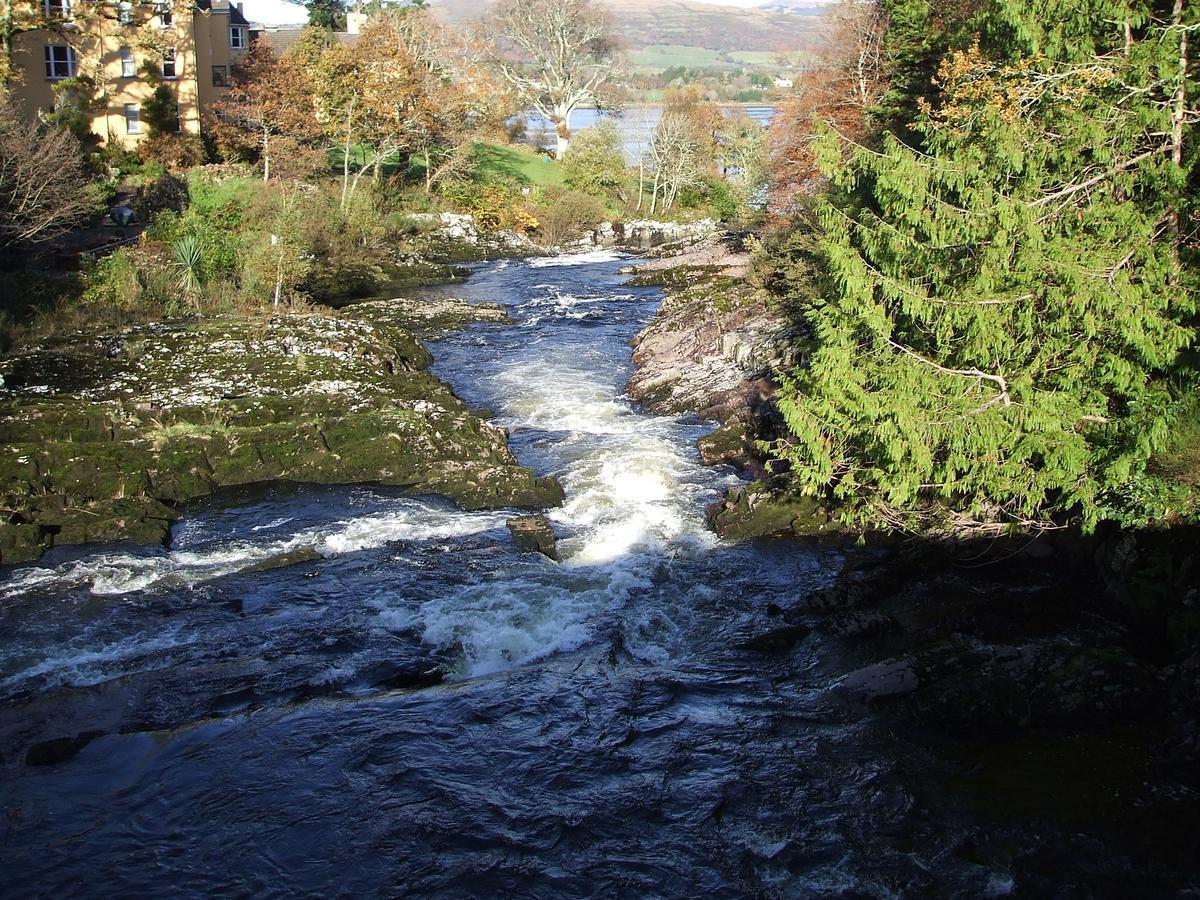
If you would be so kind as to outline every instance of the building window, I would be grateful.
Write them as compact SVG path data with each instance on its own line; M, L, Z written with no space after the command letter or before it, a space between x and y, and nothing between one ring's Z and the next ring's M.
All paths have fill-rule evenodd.
M123 0L118 5L118 23L123 26L128 26L133 24L132 4L127 0Z
M141 134L140 111L140 106L136 104L125 104L123 108L127 134Z
M164 28L172 27L173 21L173 9L170 3L164 3L160 5L158 12L160 26Z
M165 79L173 79L177 78L176 48L170 48L163 51L162 76Z
M131 78L136 77L136 60L134 55L129 47L124 46L119 49L121 69L121 77L126 78Z
M245 28L242 26L231 26L229 34L230 36L230 47L234 49L245 49Z
M42 4L45 15L49 18L58 18L65 19L70 17L70 8L71 4L70 0L42 0Z
M173 133L178 133L182 132L182 118L180 106L177 101L174 106L174 120L172 130Z
M45 71L47 79L56 80L74 77L76 73L76 58L74 50L66 45L47 45L44 49Z
M214 65L212 68L212 85L223 87L228 84L227 77L227 67L223 65Z

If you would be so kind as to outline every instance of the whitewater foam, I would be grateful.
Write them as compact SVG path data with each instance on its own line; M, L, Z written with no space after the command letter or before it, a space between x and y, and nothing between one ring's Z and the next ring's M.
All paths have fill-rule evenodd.
M0 597L9 598L31 591L59 591L86 586L92 594L110 596L128 594L168 584L192 585L241 572L256 565L308 548L324 558L367 550L402 541L423 541L466 536L503 528L505 517L502 513L468 513L407 498L391 510L305 529L287 539L264 541L236 541L198 550L162 551L156 554L104 553L52 567L35 566L20 570L3 586Z
M557 256L538 258L529 261L529 265L533 268L576 266L616 261L627 256L620 251L609 249L599 249L593 251L562 254Z

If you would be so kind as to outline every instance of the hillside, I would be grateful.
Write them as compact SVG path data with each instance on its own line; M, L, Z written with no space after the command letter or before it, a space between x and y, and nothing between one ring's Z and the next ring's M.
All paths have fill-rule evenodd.
M814 39L814 25L808 17L791 15L773 10L716 5L688 0L601 0L610 9L615 29L627 48L635 51L650 47L686 47L722 53L741 51L779 53L799 50L811 45ZM477 19L489 4L478 0L433 0L430 7L448 22L461 23ZM805 0L805 6L817 5L811 0Z

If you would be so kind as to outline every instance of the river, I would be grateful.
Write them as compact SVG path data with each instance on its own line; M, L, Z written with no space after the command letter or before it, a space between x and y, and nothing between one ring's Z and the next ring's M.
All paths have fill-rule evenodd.
M470 282L431 292L507 303L513 324L474 327L432 345L438 371L470 403L496 411L523 463L561 477L568 501L550 516L560 536L561 564L515 550L502 513L463 513L436 499L407 497L373 487L273 488L227 496L190 510L168 549L60 551L0 582L0 746L4 751L0 893L7 897L198 895L652 897L1002 895L1013 885L1004 864L963 847L982 816L932 782L927 752L829 691L843 652L816 633L787 653L768 655L736 647L771 627L773 613L831 580L842 562L837 550L771 542L724 545L704 528L703 508L736 480L729 470L701 467L693 443L709 425L646 415L622 398L633 335L653 316L660 294L623 286L617 254L481 264ZM264 572L245 568L301 548L321 558Z
M654 132L663 115L663 107L655 105L637 105L615 112L600 111L584 108L573 111L570 117L570 127L573 133L589 128L604 119L610 119L616 124L629 165L636 167L651 145ZM526 140L535 147L553 148L557 140L554 125L535 111L529 110L524 115L526 122ZM732 104L720 106L724 115L731 119L743 116L764 127L769 126L775 115L775 107L766 105L743 105Z

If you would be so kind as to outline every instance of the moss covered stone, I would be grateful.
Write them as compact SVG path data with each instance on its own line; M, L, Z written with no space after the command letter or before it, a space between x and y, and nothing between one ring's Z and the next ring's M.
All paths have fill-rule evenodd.
M726 499L709 508L709 524L721 537L732 540L740 540L771 536L809 536L841 531L837 524L831 521L827 510L812 498L787 496L773 492L763 483L755 483L748 486L731 489Z
M284 315L261 319L227 316L197 321L167 321L100 335L68 335L0 361L5 388L0 398L0 564L30 560L52 545L124 540L159 543L167 539L175 507L224 487L260 482L383 483L415 492L446 495L470 509L506 507L541 508L562 502L561 486L517 464L503 431L476 417L446 384L424 370L432 358L413 332L459 327L469 321L504 321L503 308L444 301L431 305L399 300L366 302L336 315ZM62 363L46 368L40 364L51 357Z

